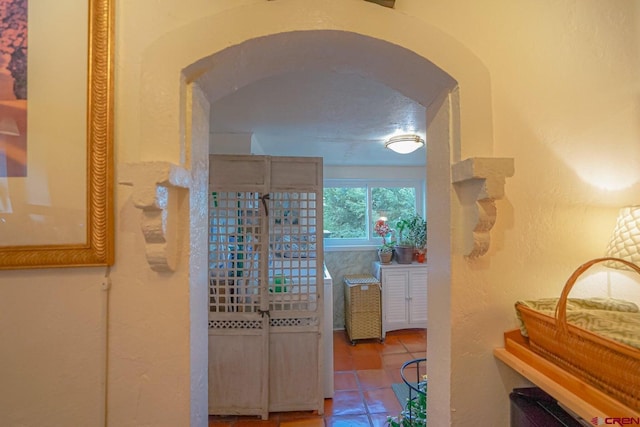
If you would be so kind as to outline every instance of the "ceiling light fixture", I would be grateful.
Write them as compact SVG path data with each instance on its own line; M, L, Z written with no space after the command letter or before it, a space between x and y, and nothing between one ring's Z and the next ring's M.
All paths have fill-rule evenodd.
M414 134L406 134L402 135L397 135L390 138L385 142L385 147L397 153L403 154L407 154L412 152L422 147L425 143L423 139L419 136Z

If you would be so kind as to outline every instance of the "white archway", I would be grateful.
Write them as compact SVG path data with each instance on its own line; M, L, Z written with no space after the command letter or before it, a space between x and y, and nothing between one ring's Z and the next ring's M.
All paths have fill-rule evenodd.
M166 34L147 49L141 63L140 132L141 159L146 173L139 174L135 186L164 185L190 188L190 217L177 219L183 229L189 229L189 255L176 253L177 261L188 264L190 315L190 380L192 425L205 425L207 405L206 388L207 345L205 341L207 320L206 307L206 210L209 102L253 81L301 67L317 67L336 72L355 72L375 79L428 106L428 196L430 204L427 221L440 226L429 228L430 279L429 300L430 417L436 425L449 425L451 418L452 344L451 309L456 303L451 291L455 280L451 257L457 236L451 235L453 187L451 165L467 157L492 155L492 139L490 85L487 71L477 58L459 43L436 28L409 16L363 2L283 0L229 9L187 24ZM405 61L412 66L394 68L395 61ZM145 158L146 153L153 153L153 158ZM163 247L168 256L174 252ZM368 18L354 20L353 15Z
M257 80L300 69L311 69L337 73L353 73L372 78L402 93L427 107L432 115L428 133L429 150L426 166L439 172L429 174L429 188L427 198L438 206L440 212L448 212L450 180L449 168L451 133L449 111L451 107L449 100L457 82L429 61L408 50L384 41L344 31L316 30L282 33L250 40L202 59L184 70L186 76L195 75L199 76L193 83L192 91L201 92L210 104L239 88ZM449 310L434 309L430 319L431 324L439 324L443 326L440 330L444 335L436 331L430 335L433 361L449 360L449 346L438 342L447 338ZM449 390L448 386L449 368L435 361L434 370L444 374L440 380L438 374L433 375L430 385L431 401L437 402L440 397L448 404L433 404L433 408L448 407ZM438 236L432 233L431 240L435 243L434 247L447 248L449 235ZM440 276L436 273L433 280L444 280L441 286L432 287L446 294L450 278ZM428 299L437 303L450 298L431 291ZM434 159L445 165L444 170L435 166ZM449 260L443 259L444 271L448 272ZM446 251L442 254L433 256L448 258L450 252ZM195 128L206 128L207 123L203 123ZM192 139L193 145L203 143ZM449 415L437 414L438 419ZM441 218L432 223L443 223ZM206 114L201 120L208 122ZM192 226L192 233L199 232ZM194 69L201 72L193 73Z

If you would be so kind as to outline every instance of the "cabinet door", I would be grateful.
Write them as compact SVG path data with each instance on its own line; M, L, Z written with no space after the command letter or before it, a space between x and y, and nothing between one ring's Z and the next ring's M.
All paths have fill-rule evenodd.
M418 327L426 327L427 319L427 269L419 271L411 271L409 278L409 323Z
M407 308L407 300L408 272L403 270L388 270L383 273L382 283L384 294L384 298L383 302L384 306L384 317L385 331L396 329L393 325L404 325L408 322Z

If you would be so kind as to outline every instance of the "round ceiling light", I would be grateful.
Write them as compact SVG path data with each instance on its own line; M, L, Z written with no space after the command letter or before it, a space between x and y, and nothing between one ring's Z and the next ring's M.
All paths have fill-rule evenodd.
M385 142L385 147L397 153L403 154L407 154L412 152L424 146L425 142L420 136L413 134L406 134L404 135L397 135L390 138Z

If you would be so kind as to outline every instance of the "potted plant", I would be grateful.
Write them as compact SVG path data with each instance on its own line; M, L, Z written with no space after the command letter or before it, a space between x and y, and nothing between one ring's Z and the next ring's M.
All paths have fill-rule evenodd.
M426 427L427 425L426 413L427 405L427 380L425 378L416 385L419 391L416 397L407 401L406 405L398 416L394 417L388 417L387 420L386 426L395 427Z
M382 219L377 220L374 227L375 232L379 235L382 239L383 244L378 248L378 256L381 263L386 264L390 263L393 257L394 245L394 241L387 242L386 239L391 233L391 229L384 218L380 218Z
M396 227L398 234L398 239L395 246L396 260L399 264L410 264L413 260L414 244L409 235L411 221L411 217L405 218L401 218L396 222Z
M408 233L409 238L413 243L415 250L417 261L422 263L426 261L427 239L427 223L420 215L416 214L409 219L408 229Z
M387 264L391 263L393 257L394 247L394 242L388 242L390 243L385 243L378 248L378 255L379 259L382 264Z

